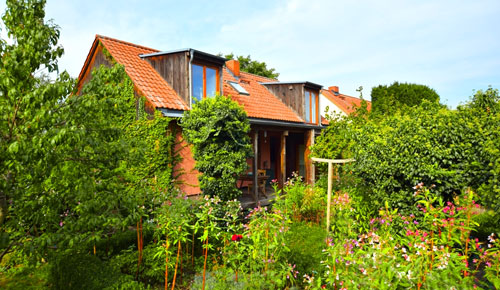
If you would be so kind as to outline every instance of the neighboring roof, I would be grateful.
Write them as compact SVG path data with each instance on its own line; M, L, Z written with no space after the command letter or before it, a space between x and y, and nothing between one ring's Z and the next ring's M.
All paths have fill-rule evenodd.
M361 105L362 99L338 93L336 93L331 90L321 90L321 94L322 94L340 109L347 114L350 114L354 112L356 107L360 107ZM371 108L371 102L366 100L367 104L367 108L370 112Z
M175 91L156 71L147 61L141 59L139 55L148 54L159 52L158 50L153 49L104 36L96 35L95 45L98 40L108 51L114 59L116 61L124 66L127 73L139 92L146 97L149 102L156 108L166 108L180 110L185 110L189 109L188 105L179 97ZM84 75L85 65L80 76Z
M296 122L305 122L295 112L281 101L264 86L260 83L278 83L278 81L244 72L240 72L240 76L238 80L229 72L227 68L224 68L223 77L224 81L223 92L224 95L229 96L243 106L249 117ZM240 84L250 95L243 95L238 93L228 82L235 82Z

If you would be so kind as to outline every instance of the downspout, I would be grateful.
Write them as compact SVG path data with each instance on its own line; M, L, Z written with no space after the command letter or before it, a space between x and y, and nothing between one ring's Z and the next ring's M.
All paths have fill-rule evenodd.
M225 64L221 66L219 78L219 95L223 96L223 72L225 65Z
M189 81L188 79L189 87L189 106L191 109L192 103L192 63L194 56L194 50L192 49L190 49L190 53L189 68Z

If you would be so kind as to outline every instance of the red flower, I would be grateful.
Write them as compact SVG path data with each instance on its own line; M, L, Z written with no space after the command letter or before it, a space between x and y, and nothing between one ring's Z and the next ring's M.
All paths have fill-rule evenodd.
M233 241L239 242L243 237L243 236L238 234L234 234L231 239Z
M321 288L322 289L326 289L326 285L322 285Z

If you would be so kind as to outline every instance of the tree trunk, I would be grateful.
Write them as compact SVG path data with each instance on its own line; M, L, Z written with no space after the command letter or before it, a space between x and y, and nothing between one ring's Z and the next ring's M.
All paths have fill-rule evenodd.
M6 195L4 191L0 191L0 226L2 226L4 222L7 215L7 211L8 209L7 204L7 200Z

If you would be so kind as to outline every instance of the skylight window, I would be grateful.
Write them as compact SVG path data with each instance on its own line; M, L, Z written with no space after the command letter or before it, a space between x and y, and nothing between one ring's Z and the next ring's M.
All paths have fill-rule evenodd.
M228 82L239 94L248 95L250 94L239 84L235 82Z

